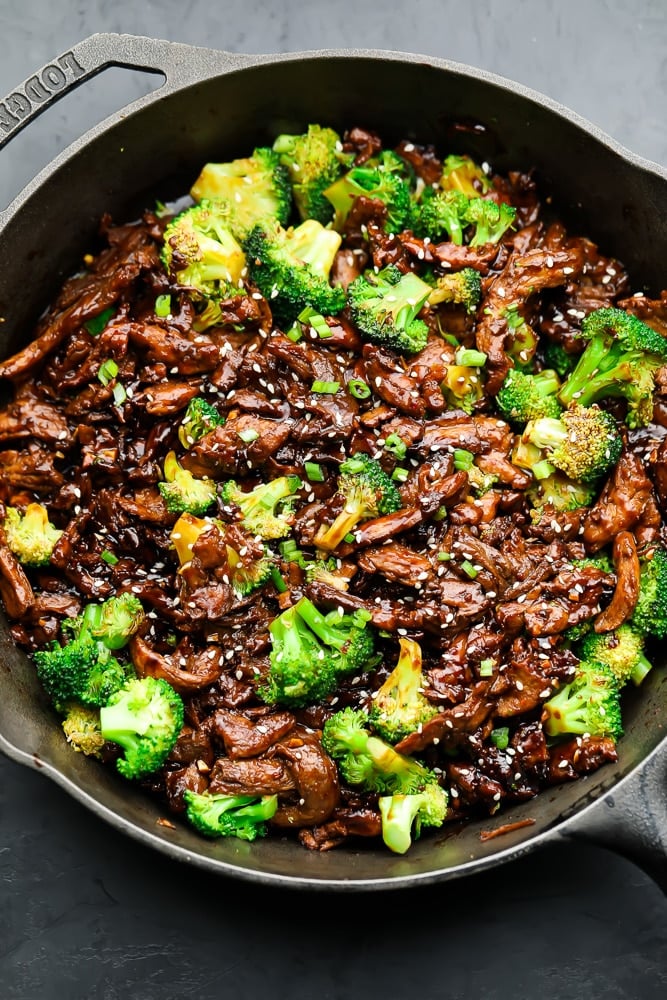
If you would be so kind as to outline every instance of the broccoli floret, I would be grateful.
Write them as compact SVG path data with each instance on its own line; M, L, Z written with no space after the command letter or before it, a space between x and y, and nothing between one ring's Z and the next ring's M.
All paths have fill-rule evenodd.
M75 699L87 705L100 706L125 683L132 670L130 665L123 665L110 653L125 646L133 634L139 629L145 617L140 601L132 594L122 594L98 605L87 605L80 616L64 622L61 630L71 637L62 645L54 640L46 649L35 652L34 657L38 676L44 688L56 706Z
M298 476L288 475L258 486L246 493L242 491L235 481L231 480L224 485L221 491L221 498L225 504L234 505L239 508L243 526L252 534L268 540L272 540L284 537L290 532L292 510L290 499L303 485Z
M468 207L469 199L458 190L438 191L432 188L425 188L421 201L413 206L410 218L410 225L415 235L420 238L427 238L433 242L438 242L447 237L450 242L459 245L463 243L464 231L468 224L465 218Z
M318 581L326 583L330 586L342 591L347 591L349 586L349 581L348 577L338 572L337 562L333 557L325 561L320 559L309 562L305 564L306 579L308 583Z
M492 187L490 180L482 168L470 157L465 155L461 156L452 154L446 157L443 164L443 170L440 182L440 186L445 190L462 192L467 198L477 198L481 194L487 193Z
M114 693L100 712L100 727L104 739L116 743L124 749L124 755L117 760L116 765L120 774L129 779L142 777L159 769L174 746L183 726L184 713L183 700L165 680L147 676L128 680L119 690Z
M622 449L622 439L613 416L595 405L587 407L576 404L561 414L560 418L543 417L529 421L522 434L524 440L545 451L548 462L573 480L584 483L595 483L617 463Z
M297 135L282 134L276 138L273 148L288 173L297 210L302 220L313 219L325 225L331 221L334 213L331 203L324 195L324 191L338 179L344 168L344 161L349 158L343 154L339 135L333 129L314 124L310 124L306 133Z
M101 759L105 740L101 733L99 719L99 710L72 700L61 707L65 714L62 727L67 740L74 750L96 758Z
M423 693L424 681L422 670L422 653L418 642L400 637L400 651L398 663L375 694L369 715L371 725L380 737L394 744L410 734L438 714L437 707L428 700Z
M640 684L651 669L652 665L644 654L644 638L636 629L626 623L614 630L603 634L588 633L581 641L579 652L582 659L602 663L611 669L619 685L623 686L630 681L636 686Z
M560 387L560 380L554 370L547 370L532 374L524 373L512 368L508 373L496 398L498 408L503 417L516 427L523 427L528 421L546 417L557 419L563 409L555 395Z
M178 430L179 441L186 450L207 434L225 422L225 418L216 409L202 397L197 396L190 400Z
M526 492L526 496L534 510L533 515L534 520L539 521L542 515L542 507L551 506L557 511L567 512L592 505L597 495L597 491L594 485L573 481L556 470L542 479L536 479Z
M579 358L578 354L568 353L560 343L553 341L549 341L544 348L544 359L546 367L555 371L561 379L566 378L575 368Z
M48 565L55 545L63 532L50 524L48 512L41 503L29 503L23 514L17 509L11 506L6 507L6 513L3 526L8 547L23 565L36 567Z
M294 607L297 613L324 645L338 654L335 660L337 674L348 674L364 670L375 650L374 632L367 626L370 616L368 612L360 610L351 615L341 614L337 609L323 616L308 598L302 597Z
M330 526L321 525L315 536L315 543L319 548L331 551L335 550L345 538L360 522L399 510L402 505L400 494L394 483L384 471L377 461L362 453L357 453L341 463L338 481L338 492L345 497L345 504L343 509Z
M445 274L438 277L427 301L431 306L443 303L449 303L464 306L468 313L474 313L481 298L481 277L478 271L472 268L465 268L458 272Z
M136 633L145 620L145 614L140 600L132 593L126 592L111 598L99 605L87 605L82 616L82 627L89 631L90 635L111 650L118 650L125 647L132 635Z
M623 397L627 401L626 424L632 428L642 427L651 423L653 410L654 372L667 362L667 339L635 316L620 309L605 307L588 314L582 322L581 335L588 343L575 368L559 391L559 399L567 408L574 402L587 406L607 398Z
M161 254L162 262L168 274L181 285L185 286L206 299L225 295L230 286L237 289L246 265L245 255L229 229L221 209L212 202L204 201L200 204L186 209L173 219L165 229Z
M267 831L266 822L274 816L278 805L278 795L255 796L222 794L197 793L187 789L183 794L187 819L198 832L210 837L231 836L252 842L259 836L265 836Z
M445 820L448 806L448 794L439 784L433 782L426 785L421 792L407 795L401 794L390 796L381 796L378 800L382 824L382 835L385 845L394 853L405 854L411 845L413 836L417 840L423 827L441 827Z
M206 201L214 202L224 221L237 239L242 240L247 236L254 225L276 219L282 226L287 223L291 208L291 192L288 174L277 153L268 147L255 148L251 157L238 159L225 163L209 163L205 165L191 189L192 198L199 203Z
M368 617L359 612L348 616L333 612L324 616L306 597L274 619L269 627L272 643L270 658L270 670L265 684L258 692L261 698L269 704L279 703L294 706L306 705L322 700L334 691L341 676L365 669L373 655L375 644L373 631L367 626Z
M186 512L195 515L202 515L214 504L217 496L215 481L197 479L179 464L174 452L170 451L165 458L164 467L164 473L165 481L158 484L159 491L164 499L168 512L178 514Z
M399 753L388 743L370 733L368 716L365 712L348 707L334 714L325 722L322 735L322 747L329 756L336 761L343 779L350 784L359 786L364 791L377 792L388 795L403 794L409 795L420 792L429 784L438 782L435 773L416 760Z
M353 167L332 185L324 190L323 194L334 208L334 229L342 230L350 210L356 198L361 196L382 201L387 211L385 226L387 232L397 233L404 229L408 222L411 210L411 194L409 184L401 173L396 170L398 157L394 153L388 158L384 153L380 159L357 167Z
M640 588L639 597L630 622L644 635L661 639L667 637L667 550L655 547L650 558L640 558Z
M545 732L550 737L568 734L608 736L616 741L623 734L618 683L609 666L593 661L582 661L577 668L573 681L566 685L544 704L542 719Z
M498 242L509 228L513 227L516 217L516 209L512 206L503 202L499 204L490 200L479 198L473 198L469 202L465 217L466 221L474 227L474 232L469 241L470 246L475 247Z
M483 380L481 371L488 357L482 352L461 347L456 351L455 360L456 364L447 364L445 377L440 386L444 397L450 407L462 410L467 413L473 413L477 403L483 398Z
M325 699L335 690L337 681L336 657L332 650L327 650L297 612L294 606L274 618L269 627L272 645L269 656L270 668L264 682L257 692L260 698L268 704L283 704L294 707L316 703Z
M305 307L309 306L324 316L338 314L345 305L345 291L341 286L332 287L328 279L334 259L341 243L341 236L332 230L326 229L314 219L308 219L296 227L286 230L279 226L257 226L251 232L245 244L250 277L268 301L277 321L288 325L294 322Z
M231 584L237 596L244 597L263 586L272 576L273 561L270 555L263 555L257 559L249 552L241 554L226 542L227 558L231 573Z
M430 296L432 289L413 272L403 274L392 264L375 274L360 275L348 285L348 304L352 318L360 331L373 341L395 350L412 353L422 350L426 345L428 337L428 326L416 317Z

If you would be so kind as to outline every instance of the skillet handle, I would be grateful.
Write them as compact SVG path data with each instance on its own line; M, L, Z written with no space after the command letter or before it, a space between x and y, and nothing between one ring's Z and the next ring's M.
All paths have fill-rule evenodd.
M566 825L563 836L583 839L593 844L608 848L636 863L667 892L667 751L663 746L615 788L579 815L575 815Z
M160 89L161 95L215 73L230 72L249 62L249 57L146 37L125 34L97 33L83 40L36 72L0 102L0 148L47 108L66 94L109 67L118 66L162 75L165 81Z

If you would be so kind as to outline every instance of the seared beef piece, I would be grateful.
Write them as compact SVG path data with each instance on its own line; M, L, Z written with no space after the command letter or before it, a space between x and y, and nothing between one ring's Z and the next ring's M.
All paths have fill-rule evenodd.
M268 457L275 454L290 435L291 422L284 420L272 420L247 414L241 414L232 417L199 440L183 457L182 464L196 477L223 478L223 476L232 477L251 468L261 467ZM244 438L251 438L249 443Z
M186 725L182 730L175 744L168 757L168 761L188 765L202 762L206 767L200 767L201 773L207 774L213 764L214 758L214 753L207 730L203 727L196 728Z
M284 794L292 792L296 787L294 779L288 768L283 761L273 758L259 757L247 759L218 758L213 766L210 778L209 791L213 794L248 795L261 795Z
M583 539L589 552L595 553L612 541L617 533L632 529L641 516L652 493L652 485L640 460L635 454L625 451L621 456L594 506L587 512L584 522Z
M165 791L170 810L177 814L185 812L186 806L183 796L186 791L202 794L207 791L208 783L206 773L201 771L195 763L190 763L186 767L171 771L167 771L164 776Z
M637 316L645 323L667 338L667 290L662 290L659 299L650 299L643 295L636 295L620 300L617 304L618 308L625 310Z
M68 423L59 409L50 403L40 399L39 394L29 388L30 383L25 383L26 388L16 394L15 402L0 412L0 442L31 438L43 441L53 446L68 439L70 435Z
M346 152L351 152L355 154L354 164L358 166L362 164L382 150L382 139L376 132L356 126L344 132L343 141L343 150Z
M416 175L429 185L438 183L442 175L443 165L441 160L438 156L434 146L430 145L419 145L402 139L396 147L395 151L414 168Z
M581 248L575 243L573 247L554 250L534 249L523 254L514 252L505 269L491 282L486 294L484 313L477 326L476 337L476 347L487 355L486 367L488 375L484 390L491 395L497 394L507 373L513 365L506 351L512 335L507 319L508 303L522 307L530 296L543 289L555 287L564 283L569 275L577 276L583 268L584 258Z
M65 478L55 465L56 455L50 450L37 444L30 444L23 450L0 450L0 468L2 472L3 499L10 501L13 495L21 488L42 495L49 494L53 489L62 486Z
M322 852L338 847L350 838L358 837L375 838L381 836L382 830L381 816L379 811L366 807L359 807L355 808L340 806L334 810L331 820L323 824L310 829L304 828L299 830L299 842L308 849Z
M15 355L0 364L0 377L15 379L29 374L76 329L117 303L121 297L128 295L137 278L144 272L159 266L157 250L143 225L123 227L123 235L97 258L94 273L66 285L61 295L40 325L35 339Z
M129 645L132 661L139 677L149 676L166 680L179 693L185 695L190 694L210 685L218 679L222 670L222 658L221 651L212 646L200 654L184 647L188 640L184 639L180 650L172 656L164 656L152 649L147 642L139 636L133 636Z
M279 739L290 731L295 725L294 717L290 713L277 711L253 721L246 716L224 709L218 709L213 718L214 733L223 743L225 752L228 757L235 760L248 757L254 757L262 754Z
M0 541L0 594L8 616L13 619L21 619L32 607L35 599L31 585L21 565L4 542Z
M280 802L278 810L270 821L275 827L293 829L322 823L329 819L338 804L340 795L337 767L329 756L322 750L319 735L298 725L273 745L270 752L272 757L282 762L294 783L295 789L294 802L288 798Z
M557 784L567 780L575 780L579 775L589 773L596 770L606 762L614 762L619 758L614 741L610 738L584 735L561 742L549 749L549 762L548 783Z

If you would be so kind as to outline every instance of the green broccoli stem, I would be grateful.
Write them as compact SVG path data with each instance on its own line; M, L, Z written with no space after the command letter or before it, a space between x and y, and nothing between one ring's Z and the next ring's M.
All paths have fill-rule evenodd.
M639 686L643 681L652 668L652 664L642 652L637 656L637 660L630 674L630 680L635 686Z
M424 796L418 793L407 795L400 794L380 797L378 802L382 820L382 836L384 844L394 853L405 854L411 846L412 840L412 827L419 815ZM415 825L415 837L419 836L419 821Z
M122 703L107 705L100 709L100 726L105 739L118 744L127 751L137 751L141 748L142 737L149 727L149 719L143 724L140 717L128 709L127 705Z
M527 435L531 443L537 447L543 449L555 449L568 439L568 431L564 422L556 418L548 417L541 417L531 421Z
M308 626L322 642L341 651L348 642L348 638L328 622L322 614L308 598L302 597L294 607L296 613Z
M307 220L293 230L293 234L289 244L290 252L298 259L310 266L314 273L328 279L333 260L341 242L340 236L335 231L327 229L313 220Z
M558 395L560 402L567 407L576 401L585 406L590 405L610 381L609 376L601 372L601 366L609 357L611 348L614 343L614 336L600 334L591 339L572 372L562 387Z
M344 508L336 517L330 526L325 529L319 529L315 539L316 545L320 548L333 551L340 545L348 534L352 532L363 517L365 508L363 500L351 497L346 500Z

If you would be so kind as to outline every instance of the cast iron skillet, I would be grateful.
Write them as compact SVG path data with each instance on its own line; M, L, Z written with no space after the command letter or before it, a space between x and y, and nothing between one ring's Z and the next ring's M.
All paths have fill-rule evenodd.
M129 105L77 140L34 179L0 217L0 350L3 356L16 351L63 279L77 267L105 211L118 222L132 218L143 207L184 193L205 161L243 155L283 131L296 132L317 121L341 129L356 123L379 130L390 143L406 136L489 161L500 171L535 167L542 192L551 193L556 211L574 234L591 235L606 253L618 256L630 270L634 287L654 294L667 285L663 262L667 259L667 171L628 152L586 121L540 94L482 71L436 59L383 51L345 50L266 56L237 55L127 35L99 34L86 39L31 77L0 105L0 147L59 96L110 66L132 67L163 75L164 83L156 92ZM536 799L491 818L417 841L404 858L361 846L318 854L281 840L208 842L183 826L173 831L158 824L158 805L99 764L71 751L39 688L29 661L12 643L4 618L0 618L0 749L19 762L40 769L99 816L136 839L178 859L227 876L293 887L343 890L386 889L447 880L509 860L539 846L567 838L591 839L631 857L667 885L667 671L655 668L638 692L627 693L619 761L586 778L544 792ZM481 832L526 818L535 822L496 839L480 840Z

